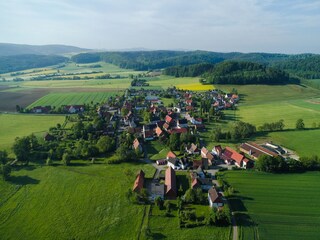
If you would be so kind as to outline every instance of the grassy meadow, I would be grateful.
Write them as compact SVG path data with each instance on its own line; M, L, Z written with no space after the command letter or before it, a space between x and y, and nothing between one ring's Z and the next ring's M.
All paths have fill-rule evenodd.
M50 106L59 107L63 105L77 105L95 103L101 103L106 101L109 97L114 96L117 94L120 94L120 92L116 93L117 92L81 92L83 93L78 92L74 93L70 92L71 93L51 93L39 99L27 107L30 108L37 106Z
M320 172L311 172L300 174L270 174L258 172L242 171L229 171L224 173L224 177L227 181L234 188L236 195L230 198L230 202L234 211L236 211L237 224L240 225L240 239L250 240L251 239L276 239L283 240L306 239L310 240L319 238L318 228L320 221L319 215L320 213L320 192L316 190L320 189L320 183L318 180L320 176Z
M51 127L56 126L57 122L58 123L62 124L66 118L62 115L59 116L55 115L38 115L16 114L0 114L0 150L4 149L10 152L10 150L15 138L25 136L33 133L38 134L42 134L47 131Z
M146 177L151 177L155 169L149 165L122 164L118 165L87 165L83 162L77 162L72 166L66 167L62 166L50 167L32 166L12 172L11 182L6 183L0 180L0 228L1 236L5 236L5 239L118 239L136 239L140 232L140 228L143 218L144 206L131 204L125 197L125 192L132 187L134 176L129 178L124 174L124 169L129 168L135 172L142 168L146 173ZM19 225L19 231L16 230Z
M265 123L271 123L283 119L286 131L263 134L250 140L259 142L272 141L297 152L301 156L308 156L316 154L320 155L320 147L318 139L320 138L320 130L314 128L314 124L318 125L320 122L320 106L319 101L320 91L313 88L296 85L270 86L264 85L259 86L255 85L216 85L216 89L221 89L225 91L231 91L234 87L240 95L241 100L236 111L230 110L225 111L225 119L217 123L213 122L207 124L207 132L201 133L201 136L210 148L217 144L228 145L236 147L236 144L223 141L219 143L213 141L210 132L214 130L218 126L225 130L227 130L233 122L239 120L250 123L258 127ZM305 126L309 130L298 131L294 131L296 122L298 118L303 118Z

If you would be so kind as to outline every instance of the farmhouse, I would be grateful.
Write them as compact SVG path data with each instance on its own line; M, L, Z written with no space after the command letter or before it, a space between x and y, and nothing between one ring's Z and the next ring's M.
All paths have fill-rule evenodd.
M168 167L166 171L165 178L165 194L167 199L176 199L177 195L176 182L176 175L174 169L170 167Z
M229 164L234 163L237 167L246 169L252 167L251 161L244 156L244 155L237 152L229 147L226 147L224 151L221 156L221 158L226 162L224 163Z
M223 205L222 195L219 192L218 194L217 190L213 187L209 189L208 194L208 199L210 207L216 207L214 208L222 207Z
M140 170L136 177L136 179L133 186L132 191L136 192L140 192L141 190L144 186L144 181L145 173L141 170Z

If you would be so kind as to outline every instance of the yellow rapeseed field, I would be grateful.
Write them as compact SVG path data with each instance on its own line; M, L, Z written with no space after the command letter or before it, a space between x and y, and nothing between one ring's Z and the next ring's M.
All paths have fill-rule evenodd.
M177 88L186 90L197 91L202 91L211 90L215 89L213 85L204 85L200 83L192 83L188 84L182 84L176 85Z

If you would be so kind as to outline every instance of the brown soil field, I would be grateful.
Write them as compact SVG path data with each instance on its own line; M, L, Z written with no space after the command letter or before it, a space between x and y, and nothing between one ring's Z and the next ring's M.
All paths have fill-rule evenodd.
M87 88L89 89L83 88L26 88L15 92L13 91L4 91L9 88L1 87L0 90L0 112L16 112L16 104L24 108L31 104L40 98L50 93L55 92L105 92L116 91L111 89L95 88Z

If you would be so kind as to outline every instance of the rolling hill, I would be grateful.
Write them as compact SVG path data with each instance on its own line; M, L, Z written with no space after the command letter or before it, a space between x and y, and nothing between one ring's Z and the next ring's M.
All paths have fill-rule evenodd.
M91 50L87 49L72 46L55 44L51 45L32 45L20 44L4 43L0 43L0 56L4 56L21 55L25 54L46 55L61 55L69 53L74 53L87 52Z

